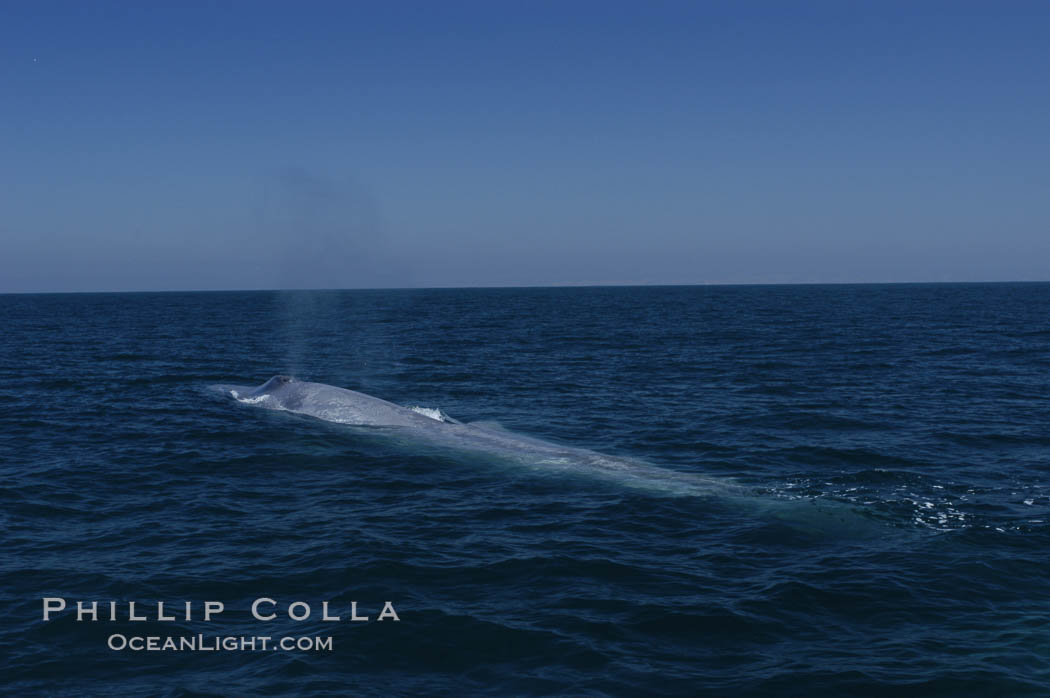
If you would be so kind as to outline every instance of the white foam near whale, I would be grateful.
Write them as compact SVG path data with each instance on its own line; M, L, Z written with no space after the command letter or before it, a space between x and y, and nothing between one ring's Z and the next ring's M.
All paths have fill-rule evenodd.
M725 481L658 467L637 459L607 455L586 449L562 445L512 432L491 424L462 423L433 408L406 407L353 390L276 375L260 386L215 386L241 403L306 415L330 422L358 426L393 428L399 436L426 444L489 456L547 470L610 478L631 486L677 495L704 495L742 490Z

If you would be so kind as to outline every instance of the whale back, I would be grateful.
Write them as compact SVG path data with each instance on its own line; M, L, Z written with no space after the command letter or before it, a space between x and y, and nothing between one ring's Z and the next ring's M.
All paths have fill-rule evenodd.
M442 421L438 419L430 417L408 408L362 393L326 384L301 381L285 375L276 375L258 387L244 391L236 390L230 393L239 401L307 415L328 421L346 424L369 426L411 426L427 428Z

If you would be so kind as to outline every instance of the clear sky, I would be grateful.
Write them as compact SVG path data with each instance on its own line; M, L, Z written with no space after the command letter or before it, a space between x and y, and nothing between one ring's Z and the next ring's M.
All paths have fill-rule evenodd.
M1050 2L850 2L510 2L60 2L4 0L0 4L0 292L617 283L706 283L1050 280Z

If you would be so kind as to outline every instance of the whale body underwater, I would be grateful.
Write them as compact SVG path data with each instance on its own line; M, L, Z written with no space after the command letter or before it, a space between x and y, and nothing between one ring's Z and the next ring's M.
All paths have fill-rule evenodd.
M693 495L728 494L743 489L725 481L658 467L638 459L603 454L591 450L558 444L509 431L490 423L462 423L437 410L405 407L370 395L330 385L299 380L286 376L275 376L258 387L230 385L213 386L240 403L309 416L329 422L360 427L381 427L384 434L396 436L399 440L486 456L540 470L606 478L625 485L673 495Z

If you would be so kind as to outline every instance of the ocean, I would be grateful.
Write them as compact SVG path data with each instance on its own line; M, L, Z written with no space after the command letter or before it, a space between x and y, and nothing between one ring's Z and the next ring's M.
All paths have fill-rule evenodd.
M10 695L881 696L1048 696L1050 684L1050 283L768 286L621 287L0 295L0 514L4 535L0 556L0 687ZM561 460L412 441L395 428L360 427L240 402L214 385L259 385L275 374L346 388L483 428L567 448ZM225 638L291 638L295 647L225 647ZM632 465L597 469L577 451Z

